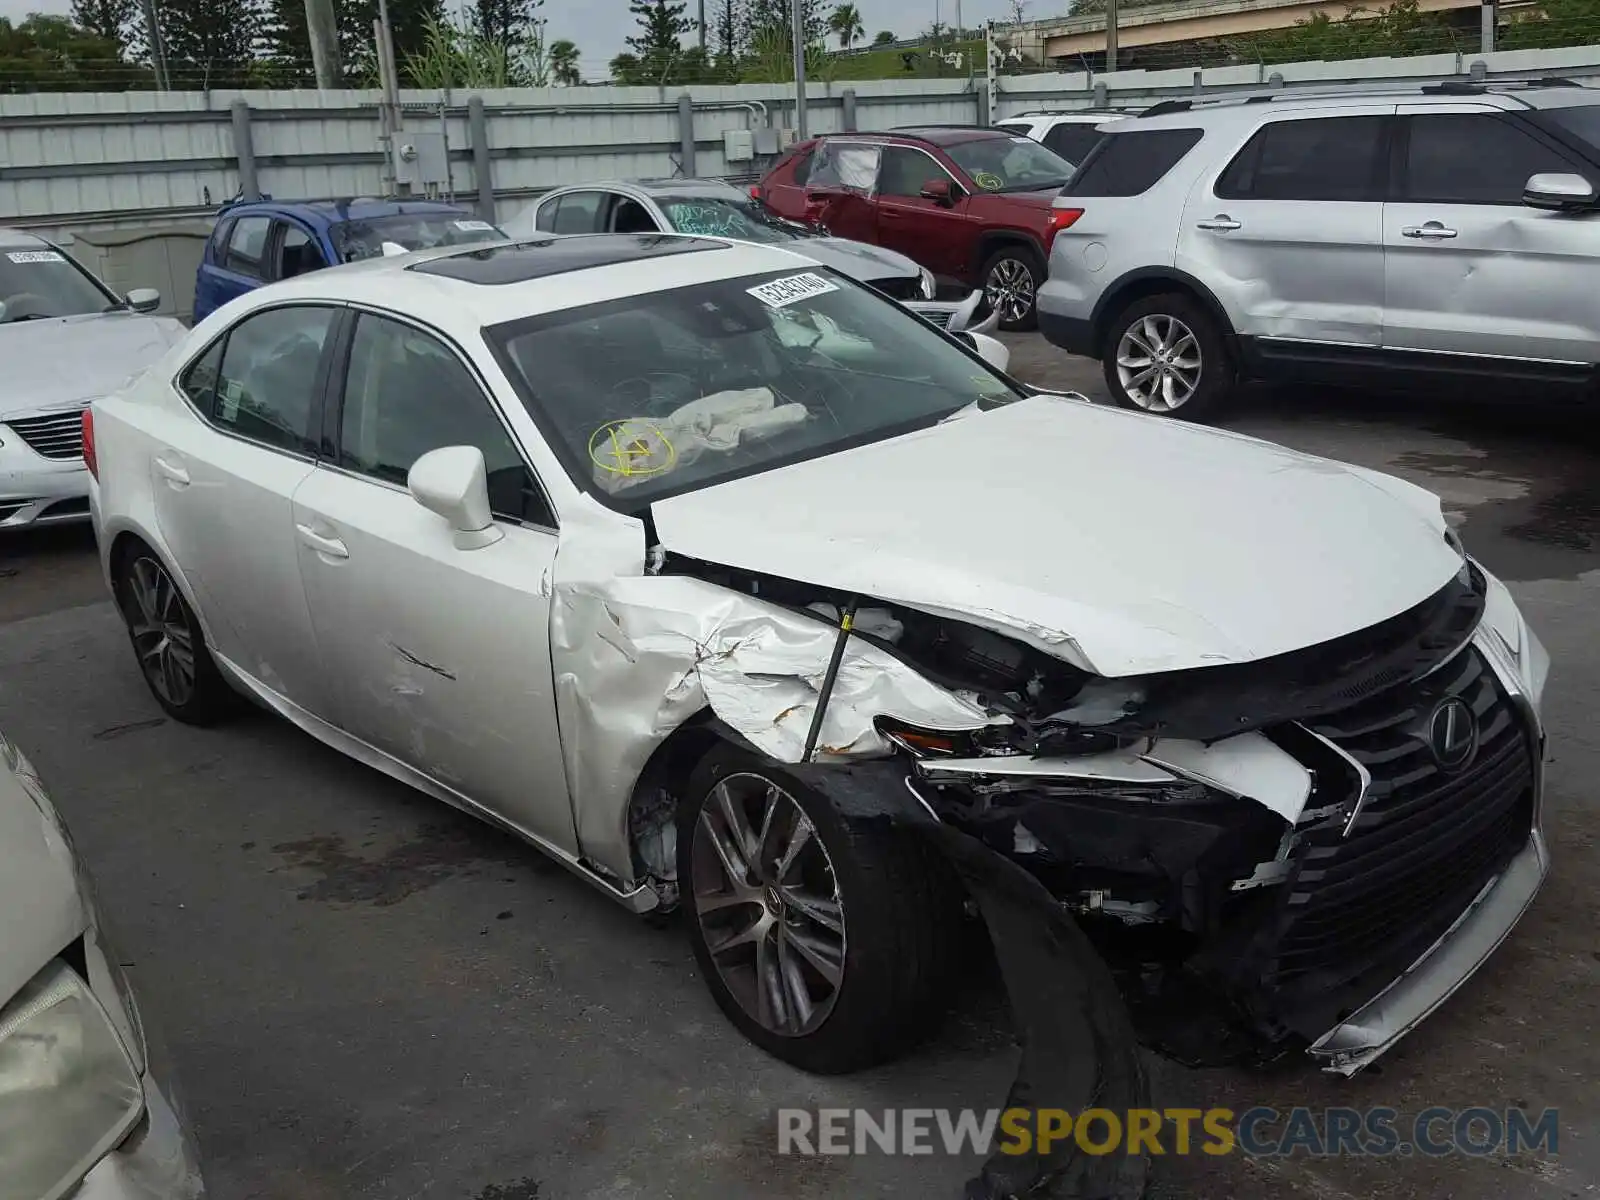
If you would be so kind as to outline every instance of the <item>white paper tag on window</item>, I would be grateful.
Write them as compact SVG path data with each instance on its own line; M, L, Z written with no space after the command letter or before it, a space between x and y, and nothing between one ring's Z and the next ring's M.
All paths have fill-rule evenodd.
M798 301L838 290L837 286L821 276L808 272L775 280L747 289L747 292L771 308L781 308Z
M493 230L493 226L487 222L479 220L457 220L452 223L458 230L470 232L488 232Z
M232 422L236 420L244 387L239 380L228 380L221 391L218 419L227 422Z
M17 264L27 264L60 262L64 261L63 256L56 251L30 251L8 252L6 256L10 262Z

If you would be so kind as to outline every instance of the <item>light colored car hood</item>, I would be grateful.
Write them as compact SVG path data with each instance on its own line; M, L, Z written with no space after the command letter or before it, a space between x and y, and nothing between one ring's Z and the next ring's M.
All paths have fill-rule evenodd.
M1437 498L1402 481L1237 435L1057 397L1034 397L991 411L958 416L933 428L659 501L651 509L665 549L716 563L840 589L1005 631L1088 670L1114 677L1255 660L1316 644L1379 623L1428 598L1462 569L1462 557L1448 545Z
M920 266L907 256L885 248L841 238L825 237L808 237L798 239L787 248L811 258L853 279L864 282L872 282L884 279L917 278L921 271Z
M0 324L0 360L5 364L0 376L0 419L66 407L116 391L185 336L184 325L172 318L120 312Z
M0 1006L85 929L86 913L79 892L72 851L54 815L37 804L4 762L0 759L0 912L6 915L0 923Z

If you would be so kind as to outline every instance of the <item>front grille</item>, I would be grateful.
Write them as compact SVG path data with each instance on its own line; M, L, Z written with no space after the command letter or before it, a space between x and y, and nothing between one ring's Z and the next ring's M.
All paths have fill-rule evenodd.
M81 459L83 451L81 409L67 413L58 413L6 422L25 444L44 457L56 460Z
M1307 726L1363 766L1372 776L1365 804L1346 837L1347 805L1304 826L1273 949L1269 985L1281 993L1333 1003L1353 985L1394 978L1444 934L1484 887L1526 843L1532 827L1534 768L1530 738L1523 718L1477 650L1470 645L1425 679L1386 691ZM1473 710L1479 730L1478 750L1466 765L1452 772L1439 765L1426 739L1426 725L1438 703L1457 696ZM1355 796L1357 783L1347 761L1301 735L1292 748L1314 768L1318 781L1307 809L1313 813Z
M924 311L919 314L939 328L947 328L954 313L949 310L933 310L931 311Z

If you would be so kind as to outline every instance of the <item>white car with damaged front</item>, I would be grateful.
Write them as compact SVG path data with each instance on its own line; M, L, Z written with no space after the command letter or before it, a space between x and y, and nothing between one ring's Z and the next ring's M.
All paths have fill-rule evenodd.
M1547 870L1538 811L1544 654L1503 587L1461 552L1431 495L1403 482L1235 435L1165 423L1023 388L976 351L841 276L781 250L709 239L602 235L396 257L264 288L210 318L135 387L92 408L88 440L103 564L156 700L179 720L213 722L242 691L336 748L514 831L635 911L681 906L713 996L744 1033L772 1053L813 1071L848 1071L904 1049L938 1009L954 878L928 849L954 837L1040 882L1141 991L1133 1015L1148 1039L1182 1058L1308 1050L1329 1069L1353 1071L1383 1052L1471 974L1520 916Z

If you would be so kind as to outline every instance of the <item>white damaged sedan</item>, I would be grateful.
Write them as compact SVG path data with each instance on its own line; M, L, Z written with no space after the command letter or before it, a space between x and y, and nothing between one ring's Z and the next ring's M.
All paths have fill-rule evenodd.
M601 235L409 255L310 275L256 292L216 314L127 391L94 404L84 430L103 565L155 699L178 720L214 722L241 692L336 748L520 835L634 911L680 907L717 1003L754 1042L807 1070L849 1071L904 1049L938 1008L955 878L912 830L931 823L1028 872L1128 982L1133 1020L1147 1040L1190 1062L1302 1051L1346 1074L1375 1059L1461 985L1518 921L1548 870L1539 812L1545 654L1506 591L1452 538L1435 497L1401 481L1254 440L1034 392L990 366L994 343L945 334L842 276L783 250L696 237Z

